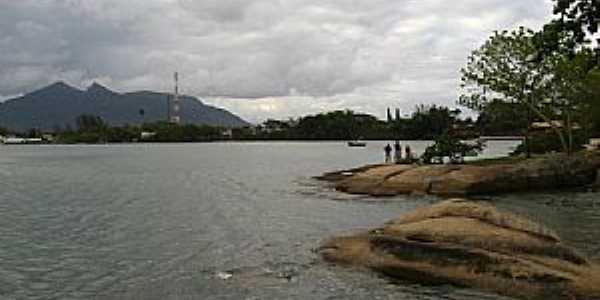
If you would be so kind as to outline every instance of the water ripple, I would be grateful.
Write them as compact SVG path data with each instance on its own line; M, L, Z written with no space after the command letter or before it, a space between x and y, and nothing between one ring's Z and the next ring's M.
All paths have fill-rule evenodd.
M437 198L399 197L383 201L339 194L326 185L309 178L322 172L378 162L381 156L379 145L372 144L364 151L353 151L341 143L218 143L194 145L161 145L4 147L0 157L0 295L8 299L366 299L505 299L499 297L451 287L430 287L394 282L370 272L327 265L312 251L323 238L345 232L373 227L414 208L434 202ZM598 253L600 234L595 230L600 224L600 211L596 194L568 193L537 196L517 195L492 199L506 208L534 216L548 222L572 243L590 253ZM219 271L233 275L228 281L217 277ZM415 150L425 145L414 145Z

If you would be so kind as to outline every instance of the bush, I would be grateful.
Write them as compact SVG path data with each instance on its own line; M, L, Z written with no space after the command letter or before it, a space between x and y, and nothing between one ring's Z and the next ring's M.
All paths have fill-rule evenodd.
M463 163L463 157L475 155L479 154L484 149L484 144L478 141L476 144L468 144L463 142L457 138L447 134L444 134L437 139L433 145L429 146L421 157L422 162L428 164L436 163L441 163L445 157L449 157L452 163Z
M552 152L563 152L563 148L559 138L556 133L550 132L544 132L542 133L536 133L532 134L529 138L530 150L532 154L542 154ZM583 149L583 145L588 142L588 138L583 132L579 131L580 132L574 132L573 137L573 151L577 151ZM527 151L526 143L524 142L516 148L512 155L517 155L526 153ZM565 136L565 139L569 138Z

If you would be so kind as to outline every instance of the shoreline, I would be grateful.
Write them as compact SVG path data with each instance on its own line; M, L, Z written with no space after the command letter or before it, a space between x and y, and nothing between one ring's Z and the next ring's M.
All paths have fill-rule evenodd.
M600 152L581 152L568 156L564 154L548 154L527 159L523 158L508 158L485 159L459 165L426 165L378 164L343 170L328 172L313 178L323 181L331 182L337 191L350 194L367 195L378 197L389 197L404 194L424 194L442 196L464 196L494 194L551 189L559 189L592 186L600 184Z

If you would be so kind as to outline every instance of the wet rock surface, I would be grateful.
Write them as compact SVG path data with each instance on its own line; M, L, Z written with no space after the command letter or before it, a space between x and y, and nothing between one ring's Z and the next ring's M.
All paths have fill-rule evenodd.
M319 249L319 253L327 261L348 265L367 267L394 278L425 284L453 284L458 286L475 288L508 296L525 299L600 299L600 268L573 249L565 245L555 233L541 225L510 213L502 212L488 204L458 199L454 199L414 211L379 228L349 236L337 237L325 241Z

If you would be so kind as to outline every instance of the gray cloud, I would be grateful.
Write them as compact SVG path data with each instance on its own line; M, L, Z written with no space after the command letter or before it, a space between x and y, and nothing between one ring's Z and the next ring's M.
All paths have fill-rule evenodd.
M171 85L171 74L175 69L181 71L184 91L230 109L251 120L291 116L327 109L349 108L383 115L386 106L398 106L407 111L418 103L454 104L459 70L469 52L476 47L495 29L512 28L520 25L538 27L551 16L551 0L464 0L452 1L430 0L325 0L321 1L297 0L128 0L0 0L0 99L30 91L57 80L64 80L81 87L96 80L122 91L141 89L168 90Z

